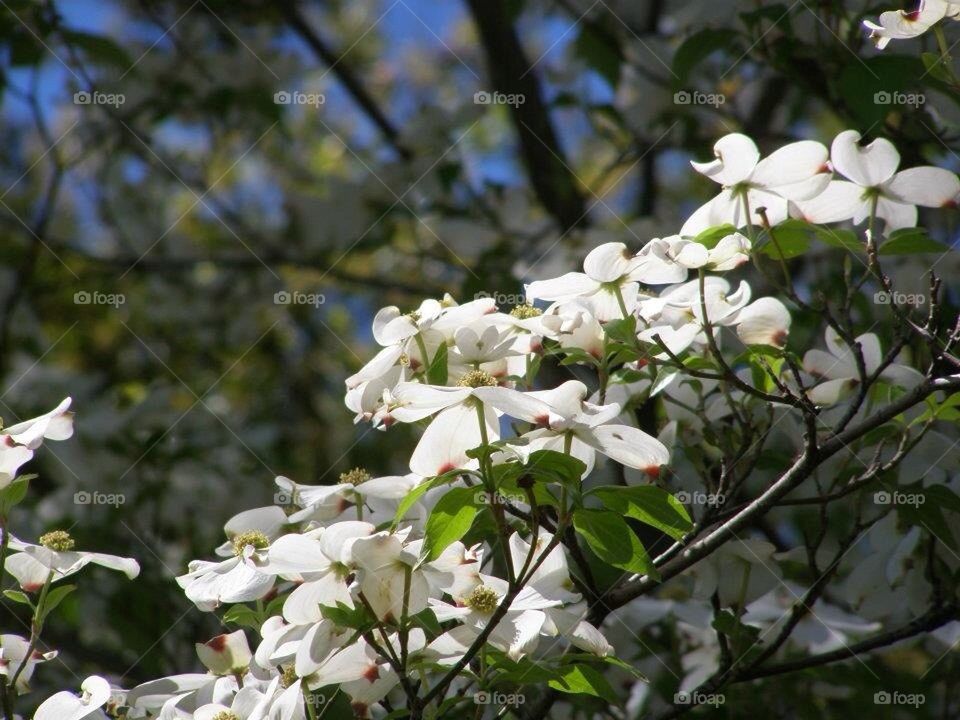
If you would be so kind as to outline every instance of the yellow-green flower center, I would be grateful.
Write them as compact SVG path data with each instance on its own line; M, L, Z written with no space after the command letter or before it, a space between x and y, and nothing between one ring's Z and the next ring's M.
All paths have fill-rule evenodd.
M44 547L57 552L64 552L72 550L75 546L75 542L67 531L60 530L55 530L40 536L39 543Z
M357 485L371 479L371 474L365 469L361 467L356 467L348 471L340 474L339 479L339 483Z
M247 546L251 546L258 550L267 548L270 543L269 538L261 531L254 530L241 533L235 536L232 541L235 554L239 557L243 555L244 550Z
M481 585L473 589L470 594L464 598L465 605L471 609L483 613L491 613L497 608L499 599L497 593L491 588Z
M485 387L494 387L498 385L496 378L488 372L478 369L469 371L460 378L457 384L461 387L468 387L472 388Z
M240 720L236 714L231 711L221 711L214 715L211 720Z
M295 671L294 667L290 666L285 669L281 674L280 683L282 687L287 688L294 684L297 680L298 676Z
M525 304L521 305L518 305L511 309L510 314L513 317L521 320L536 317L542 315L542 310L529 304Z

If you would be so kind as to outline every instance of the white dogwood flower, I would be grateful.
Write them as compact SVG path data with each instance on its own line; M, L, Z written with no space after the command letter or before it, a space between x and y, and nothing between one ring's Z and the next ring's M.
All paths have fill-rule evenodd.
M754 141L743 134L731 133L718 140L714 147L715 160L704 163L691 162L694 169L723 186L722 192L697 210L680 229L681 236L694 236L711 227L728 224L738 228L748 224L760 224L756 209L763 207L771 224L775 225L788 217L788 201L809 199L818 195L826 187L830 177L827 149L817 141L800 141L783 146L762 160Z
M828 352L813 348L804 355L803 367L806 372L823 382L808 390L808 396L816 405L832 405L846 398L857 388L861 381L854 351L847 345L833 328L827 327L825 337ZM902 388L911 389L923 381L923 375L915 369L896 363L891 363L880 374L881 379ZM867 376L871 376L879 367L884 357L876 334L868 333L856 337L855 341L860 347Z
M796 214L813 223L828 223L850 220L858 224L870 217L875 208L876 216L885 221L884 233L888 234L894 230L916 226L918 205L928 207L954 207L960 194L960 181L954 173L944 169L930 166L911 168L897 172L900 162L900 155L892 143L884 138L878 138L865 146L860 146L861 134L854 130L845 130L834 139L831 149L831 162L836 170L848 180L833 180L821 194L811 199L798 198L795 202Z
M918 7L912 10L892 10L881 13L878 24L866 19L861 22L870 32L870 38L878 49L884 49L890 41L914 38L924 33L945 17L956 17L960 11L960 7L943 0L921 0Z
M605 656L613 653L613 648L599 630L584 619L588 612L580 594L572 591L573 584L569 576L567 561L562 545L557 544L550 551L539 566L530 576L527 584L545 598L560 601L563 606L544 608L545 620L540 633L551 636L561 635L569 639L574 646L599 656ZM552 538L551 534L541 529L532 556L530 543L514 532L509 541L511 559L515 572L519 575L527 561L531 556L530 567L534 566L546 550Z
M138 576L140 568L136 560L102 553L78 551L74 550L75 542L67 531L55 530L41 536L38 544L25 543L10 535L9 546L12 554L7 558L5 568L18 582L25 591L34 592L40 589L47 581L56 582L77 572L89 564L94 564L124 573L130 580Z
M21 466L32 458L34 452L42 443L44 439L57 441L69 439L73 433L73 413L68 411L72 401L68 396L54 409L44 414L2 429L0 433L0 490L12 482Z
M260 599L270 591L276 578L261 570L269 545L280 533L287 519L281 508L273 506L242 512L230 520L225 527L228 540L217 549L217 553L228 558L219 562L196 560L189 562L187 573L175 578L188 597L200 610L211 611L223 603L237 603Z
M58 651L53 650L42 653L32 649L29 642L23 637L12 634L1 634L0 639L0 674L9 679L24 665L17 679L16 690L19 695L30 691L29 682L37 664L54 659L58 655Z
M481 388L476 391L483 401L511 416L534 424L537 428L522 436L525 444L517 447L523 454L545 449L562 452L569 443L569 453L586 464L588 473L592 469L597 451L626 466L642 470L652 477L659 476L660 467L669 461L669 452L662 443L637 428L612 422L622 411L618 404L596 405L584 401L589 392L583 383L571 379L553 390L521 392L505 388Z
M624 313L630 314L635 306L639 287L635 273L640 265L638 259L629 252L625 244L613 242L603 244L593 249L584 260L584 272L571 272L553 279L535 281L526 285L526 297L530 300L566 301L573 300L582 300L588 303L597 319L602 322L623 317Z
M426 477L439 475L457 468L474 468L477 461L469 458L466 451L481 446L485 435L488 442L500 439L498 413L479 397L478 389L497 385L497 379L484 370L471 370L460 377L455 388L417 383L400 383L394 391L387 411L394 421L415 422L435 415L420 440L410 459L409 468L415 474Z

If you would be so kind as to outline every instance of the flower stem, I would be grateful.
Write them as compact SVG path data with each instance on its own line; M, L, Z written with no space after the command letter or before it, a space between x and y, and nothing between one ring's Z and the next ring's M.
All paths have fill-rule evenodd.
M25 655L10 681L9 686L14 689L18 679L25 669L29 661L35 652L45 617L45 601L54 577L54 572L51 570L48 574L47 578L44 584L35 607L33 618L31 622L31 632L30 641Z

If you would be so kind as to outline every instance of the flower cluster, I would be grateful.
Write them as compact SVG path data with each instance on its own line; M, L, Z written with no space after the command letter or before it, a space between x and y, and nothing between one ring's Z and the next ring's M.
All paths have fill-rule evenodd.
M885 139L861 147L856 131L845 131L827 148L812 140L786 145L762 160L753 140L735 133L716 142L714 160L693 167L722 186L721 193L694 213L677 234L650 240L637 250L615 241L591 249L579 271L527 282L524 303L502 309L488 296L459 304L452 296L426 300L409 312L385 306L372 321L379 352L346 382L345 403L356 419L385 432L402 424L423 429L402 474L376 477L361 466L345 472L334 485L308 485L278 476L277 504L245 511L228 520L215 560L194 560L177 581L198 610L217 613L233 630L196 646L206 672L170 676L124 691L95 676L84 681L81 695L59 692L40 706L36 719L80 718L122 706L125 718L198 718L202 720L295 720L319 716L318 706L342 702L358 717L381 715L404 704L418 713L431 702L451 702L532 673L567 691L570 673L590 684L579 664L622 664L587 602L590 568L583 551L637 579L658 572L627 517L678 541L696 527L675 491L690 486L679 470L722 460L730 445L713 426L770 433L774 407L789 417L841 404L871 376L894 388L913 388L925 379L917 371L882 354L878 337L829 324L824 350L810 349L799 362L788 349L792 315L781 299L756 296L747 280L726 277L777 244L776 229L785 221L813 223L884 221L886 233L916 224L916 207L953 204L960 190L956 175L934 167L898 171L899 155ZM685 687L694 688L719 666L712 616L717 607L736 609L736 623L769 629L782 618L780 557L766 541L746 539L696 563L667 589L685 602L642 600L621 610L634 624L673 615L692 648L684 657ZM41 622L58 599L50 586L92 562L136 576L135 561L76 550L69 534L54 530L33 544L5 535L6 567ZM64 439L73 432L67 400L56 411L5 430L0 448L0 479L14 488L17 470L44 438ZM53 656L33 653L36 640L3 635L2 669L19 692L38 664ZM821 603L848 635L869 631L875 626Z

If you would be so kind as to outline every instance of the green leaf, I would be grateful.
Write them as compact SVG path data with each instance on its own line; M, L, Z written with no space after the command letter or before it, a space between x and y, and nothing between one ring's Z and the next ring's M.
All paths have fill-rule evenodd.
M36 475L25 475L17 477L6 487L0 490L0 515L6 516L12 508L20 503L25 498L29 488L29 481L36 477Z
M493 680L494 684L508 684L517 685L546 683L551 680L558 680L562 677L560 672L555 668L539 663L528 657L523 657L515 662L504 655L500 656L495 655L490 667L497 672Z
M700 31L687 38L680 46L675 53L672 65L672 70L674 77L674 88L679 89L685 85L694 68L716 51L732 48L736 45L737 36L728 29L717 29L709 28Z
M224 614L222 620L223 624L230 624L253 629L259 629L262 623L258 614L253 608L242 604L238 604L230 607Z
M449 482L453 479L463 473L459 470L455 470L435 477L422 483L414 488L406 494L399 504L393 520L394 527L402 520L413 505L429 490Z
M372 624L372 620L368 615L366 608L360 602L352 608L341 602L337 602L336 607L325 605L320 605L320 611L322 616L340 627L344 627L359 630L364 630Z
M16 590L9 589L3 591L4 596L14 602L27 605L32 607L32 603L26 593Z
M862 127L872 127L883 120L890 111L899 107L892 103L897 96L906 92L924 73L923 63L918 58L907 55L885 54L847 63L838 77L836 91L838 96L843 98L845 107L859 122Z
M426 560L434 560L452 543L462 538L469 530L480 509L477 495L483 488L459 487L450 490L438 500L426 522L424 549Z
M726 224L709 228L696 235L693 240L709 249L713 248L725 237L733 233L738 229L731 224Z
M782 259L786 260L800 256L809 251L811 244L809 233L811 227L805 222L793 220L787 220L766 233L767 241L759 249L760 253L778 260Z
M650 575L656 577L657 573L647 553L639 539L623 518L611 511L578 508L574 513L573 522L576 532L582 536L596 555L605 562L616 567L636 573Z
M592 492L607 508L625 516L633 518L658 529L675 539L681 539L694 527L684 505L668 492L653 485L627 487L617 486L606 486L598 488Z
M956 407L960 404L960 393L956 393L949 396L941 403L936 402L933 398L927 398L927 410L922 414L913 420L912 425L924 423L933 418L940 420L955 422L960 420L960 408Z
M587 468L585 464L577 458L555 450L539 450L530 454L528 462L524 466L524 471L538 478L548 482L579 485L581 479Z
M76 585L62 585L55 587L48 591L46 598L39 614L39 618L41 623L66 597L76 589Z
M935 79L948 83L952 82L949 71L942 58L938 53L929 52L921 53L921 59L928 74Z
M856 234L851 230L831 228L822 226L815 226L814 231L819 240L827 245L841 248L855 252L865 252L865 244L859 240Z
M635 339L637 330L636 325L636 319L633 315L631 317L608 321L603 327L604 333L608 339L629 344L633 343Z
M887 240L881 244L878 250L878 255L905 255L932 252L942 253L949 252L951 248L929 237L924 228L904 228L893 232Z
M446 343L441 343L427 371L427 379L430 384L437 385L446 385L448 378L448 353Z
M563 667L560 671L561 675L559 679L549 681L549 686L561 692L572 694L586 694L601 698L615 705L619 705L619 699L609 683L598 670L588 665L576 664Z

